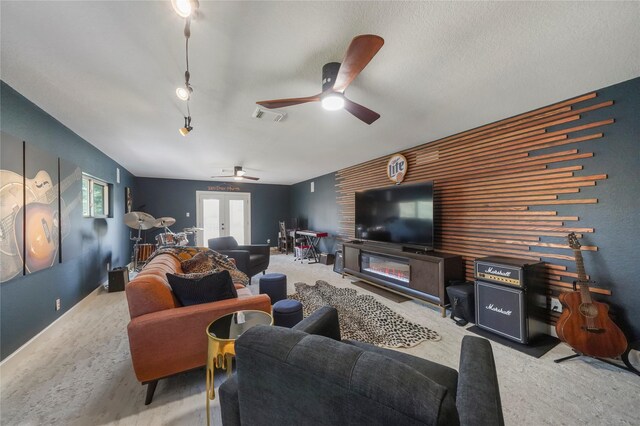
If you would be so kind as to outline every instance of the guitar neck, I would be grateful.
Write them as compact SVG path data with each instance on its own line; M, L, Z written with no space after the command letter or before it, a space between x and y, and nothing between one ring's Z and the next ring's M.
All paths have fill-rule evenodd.
M578 278L579 288L581 293L582 299L584 303L591 303L591 297L585 270L583 257L580 249L573 248L576 265Z

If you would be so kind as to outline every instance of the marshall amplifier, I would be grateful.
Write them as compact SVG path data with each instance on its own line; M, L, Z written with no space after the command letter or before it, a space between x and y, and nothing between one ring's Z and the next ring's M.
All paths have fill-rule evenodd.
M536 318L536 299L544 300L537 295L542 274L541 269L543 265L540 261L535 263L525 260L501 257L488 257L475 260L475 313L477 326L506 338L524 344L528 344L538 336L546 332L547 326L542 320Z
M475 260L475 278L483 281L523 288L530 286L536 285L542 275L541 269L543 266L543 262L532 262L527 260L504 257L492 256Z

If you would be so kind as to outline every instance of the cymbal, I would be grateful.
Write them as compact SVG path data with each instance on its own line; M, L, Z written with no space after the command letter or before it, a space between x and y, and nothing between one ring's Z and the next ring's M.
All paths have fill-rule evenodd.
M160 228L172 226L176 221L176 219L172 217L162 217L157 219L154 225L156 227Z
M145 230L153 228L156 220L154 217L147 213L143 212L129 212L124 215L124 221L126 225L134 229L140 229Z
M205 229L203 228L195 227L191 227L189 228L184 228L183 231L186 232L191 232L202 231Z

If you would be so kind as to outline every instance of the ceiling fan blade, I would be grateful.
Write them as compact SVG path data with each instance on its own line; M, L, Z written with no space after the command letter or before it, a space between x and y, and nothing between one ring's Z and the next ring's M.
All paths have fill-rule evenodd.
M343 93L349 85L366 66L377 53L384 44L384 40L380 37L376 35L360 35L353 39L349 47L341 64L333 89L337 92Z
M245 175L241 177L244 179L247 179L256 181L260 179L261 178L256 177L248 176Z
M231 175L220 175L216 176L212 176L209 178L232 178L235 176Z
M255 103L269 109L286 107L300 104L304 103L320 101L320 94L312 96L299 98L294 98L271 100L259 101Z
M350 100L345 97L344 99L345 103L344 108L353 115L369 125L376 121L381 115L369 109Z

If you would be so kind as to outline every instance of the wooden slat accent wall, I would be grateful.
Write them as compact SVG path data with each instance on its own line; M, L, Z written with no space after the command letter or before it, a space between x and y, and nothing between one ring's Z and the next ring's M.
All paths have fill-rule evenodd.
M580 196L581 188L595 186L608 176L603 173L585 175L577 162L593 156L593 152L583 152L579 145L585 141L601 140L604 131L615 119L586 122L580 114L612 106L614 101L606 101L584 106L580 104L597 97L595 92L412 148L401 152L408 159L409 167L403 184L434 181L435 249L461 255L464 259L467 279L473 279L473 259L490 255L499 255L545 261L547 265L546 280L549 296L569 290L576 275L554 260L573 261L573 255L564 237L572 231L580 235L594 232L594 228L581 222L579 217L559 215L558 208L563 205L580 204L586 209L599 200ZM393 185L386 176L386 165L390 155L337 171L336 186L340 211L340 240L354 239L354 192ZM592 288L593 293L610 294L609 290ZM596 246L584 246L583 250L598 251ZM554 147L561 148L541 153L537 151ZM555 242L542 242L543 238L553 237ZM563 125L563 130L553 130L557 125ZM550 323L556 317L550 314Z

